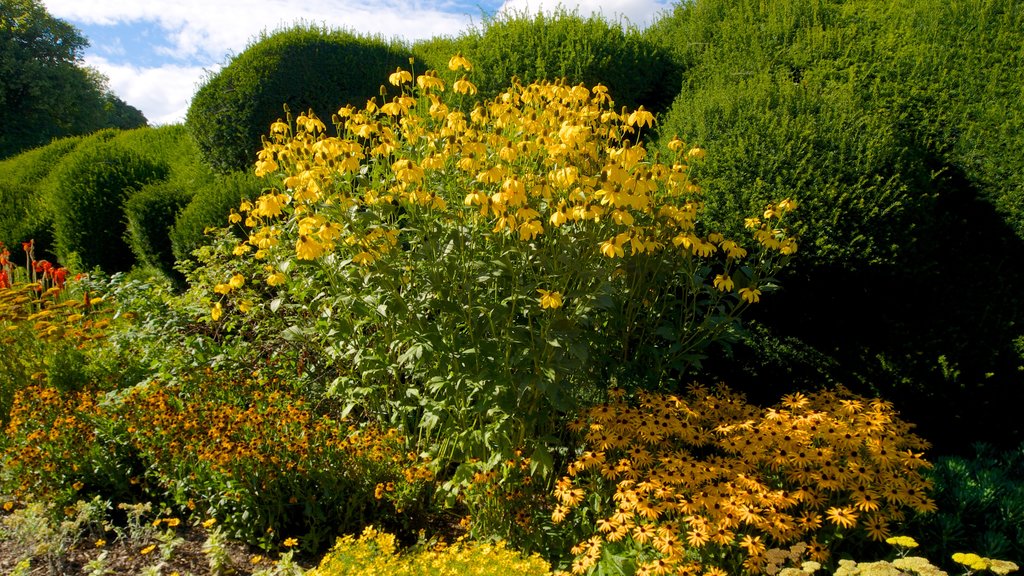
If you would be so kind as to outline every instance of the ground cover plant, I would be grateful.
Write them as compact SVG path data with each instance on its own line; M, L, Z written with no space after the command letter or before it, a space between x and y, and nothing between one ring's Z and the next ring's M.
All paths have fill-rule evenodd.
M902 256L887 242L902 233L895 224L860 239L857 224L822 220L829 204L790 182L783 153L779 186L732 187L722 175L727 142L700 147L673 135L683 102L664 123L646 108L622 108L609 87L562 80L512 81L490 92L479 88L489 76L467 52L443 59L440 73L404 59L385 72L376 97L323 114L288 108L265 126L250 174L211 175L181 126L84 137L3 163L52 185L83 162L47 169L39 160L85 157L99 149L166 172L148 184L130 185L109 208L126 211L123 257L134 255L151 266L114 274L53 258L46 245L23 238L0 249L0 570L16 574L552 574L875 574L1010 573L1021 562L1018 453L981 452L976 459L933 458L926 439L887 396L856 394L811 370L791 380L752 376L774 359L844 366L794 338L779 338L769 310L792 290L803 261L864 257L853 269L869 276L875 262ZM837 133L811 141L798 163L822 170L814 152L835 138L864 163L836 168L835 209L859 217L899 197L910 203L893 210L914 220L915 157L883 114L858 124L830 105L851 95L794 88L750 78L748 97L786 103L801 114L773 126L785 143L821 121ZM769 23L768 31L806 21L831 26L849 16L828 6ZM766 334L756 362L724 370L750 354L751 334ZM953 356L937 360L952 383L962 365ZM893 168L890 179L875 180L878 165ZM75 201L98 197L91 187Z

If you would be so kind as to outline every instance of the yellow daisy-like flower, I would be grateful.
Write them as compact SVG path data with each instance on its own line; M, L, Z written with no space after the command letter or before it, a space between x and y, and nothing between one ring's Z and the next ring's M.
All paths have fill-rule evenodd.
M232 276L228 283L232 288L237 289L242 287L245 283L245 277L241 274L236 274Z
M719 290L723 292L727 292L731 291L734 287L734 283L731 277L722 274L718 274L715 278L713 282L714 287Z
M540 301L541 307L545 309L556 309L561 307L563 303L560 292L541 289L536 290L541 294Z
M203 522L202 521L202 526L207 529L211 527L217 522L216 518L211 518Z
M286 547L293 547L298 545L298 539L293 537L292 537L285 539L282 545Z
M399 86L404 83L412 83L412 76L410 72L398 68L395 72L389 75L389 82L395 86Z
M140 550L140 555L146 555L151 553L156 549L156 545L154 544L149 546L148 546Z
M750 304L759 302L762 292L756 288L747 287L740 289L739 293L742 299Z
M280 272L277 272L267 277L266 283L271 286L277 286L284 283L286 281L286 277L284 273Z
M457 53L456 55L452 56L448 63L448 68L453 71L460 69L466 70L468 71L472 69L472 65L466 58L461 55L461 53Z

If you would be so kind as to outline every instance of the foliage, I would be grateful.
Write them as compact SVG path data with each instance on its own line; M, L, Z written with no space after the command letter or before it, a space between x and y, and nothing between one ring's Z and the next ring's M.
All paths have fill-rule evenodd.
M988 441L1015 445L1024 433L1009 405L998 400L1017 389L1021 356L1014 346L1024 314L1019 296L1024 260L1017 203L1024 160L1020 139L1020 107L1015 104L1021 85L1024 8L1014 1L922 2L711 0L678 4L672 13L646 32L651 41L672 51L683 72L683 89L661 126L662 143L677 135L708 149L708 159L693 172L709 190L731 191L707 196L708 219L717 223L781 195L798 199L803 209L801 263L781 278L789 288L770 309L756 313L768 336L754 345L762 351L777 342L793 342L819 360L801 367L766 365L749 352L716 369L717 375L753 391L764 381L842 381L862 392L884 394L948 450L962 449L977 430L969 430L980 417L993 423L981 432ZM994 284L955 270L999 270L1000 282ZM913 297L893 298L894 287Z
M978 444L973 458L955 457L938 458L928 476L933 483L933 494L938 506L936 515L916 519L907 531L918 536L924 550L933 558L949 558L955 552L971 550L990 557L1024 559L1024 446L1001 453L990 446Z
M622 391L613 391L611 401L591 408L572 426L585 435L585 451L576 458L554 491L560 503L553 513L555 521L563 521L577 509L597 517L596 532L574 549L573 573L584 573L602 561L631 564L651 573L673 570L697 573L713 565L730 574L742 572L775 574L783 565L769 547L793 545L791 562L806 556L823 563L833 547L852 537L883 542L890 535L889 524L904 520L906 511L929 512L936 506L926 494L928 483L921 472L930 465L921 456L926 443L909 432L910 426L897 418L890 403L833 392L787 395L777 408L761 409L746 404L742 396L721 388L713 391L694 384L685 395L640 394L634 407Z
M389 102L341 110L337 137L328 137L316 116L300 115L293 126L277 121L257 164L257 175L275 178L277 185L229 217L249 228L248 237L233 248L239 264L258 273L224 275L214 286L213 320L220 320L229 306L301 311L288 330L293 338L320 342L324 353L314 360L340 370L330 390L363 411L409 429L442 460L490 459L522 447L545 473L553 465L547 444L557 444L560 415L615 378L625 385L656 385L663 376L692 368L712 344L730 341L740 313L774 287L771 276L797 248L784 226L795 204L787 200L760 210L743 235L728 240L702 223L700 188L687 177L687 163L704 153L676 142L667 158L648 157L639 135L654 119L647 111L611 111L606 88L544 83L514 85L494 100L476 105L468 114L439 101L444 82L429 72L414 79L409 71L397 70L388 80L407 92ZM253 300L249 286L280 293L274 300ZM475 89L462 79L452 89L467 94ZM449 67L470 66L457 56Z
M460 576L464 575L485 576L492 575L499 576L538 576L551 574L550 566L538 556L527 557L506 548L502 542L490 543L471 541L459 541L452 545L438 544L403 552L397 550L395 536L368 526L357 539L351 536L339 538L329 555L325 556L318 567L310 572L310 576L338 576L357 573L370 573L385 576L411 576L415 575Z
M168 174L167 164L136 153L116 144L93 141L79 145L60 165L51 176L53 185L48 194L49 209L53 216L55 241L58 254L63 262L73 257L86 270L97 266L110 273L129 269L135 260L124 238L126 232L124 204L133 191L148 183L166 178Z
M66 389L76 388L85 367L79 365L82 351L102 338L109 321L102 298L90 299L87 292L77 291L77 279L69 279L67 269L54 267L47 260L35 260L34 243L28 242L23 245L26 255L26 263L22 269L11 260L9 251L0 244L0 325L3 329L0 339L4 352L0 359L0 424L7 424L16 392L38 379L49 378L52 383Z
M175 262L170 234L175 222L176 217L188 204L192 197L191 191L184 191L172 183L162 182L145 186L130 196L123 207L127 220L127 233L132 251L139 263L157 268L169 277L174 277L176 271L174 267Z
M605 85L618 106L633 109L643 106L656 112L665 110L679 91L679 72L667 50L655 44L627 24L610 22L597 15L587 17L561 8L551 14L507 11L453 38L437 38L415 44L414 51L427 67L442 71L442 76L449 84L460 78L457 74L444 71L444 66L451 54L459 52L480 68L474 79L482 97L494 98L516 79L523 83L564 79L568 84Z
M41 206L38 192L44 179L61 159L74 150L81 141L82 137L70 137L54 141L48 145L28 151L0 162L0 206L5 207L0 213L0 241L8 246L16 246L34 239L40 247L53 247L52 220ZM41 258L52 257L52 253L41 254Z
M178 215L169 234L175 260L179 262L192 258L192 252L201 246L210 242L205 233L210 228L222 226L226 215L244 200L255 198L263 188L261 180L249 174L234 173L225 176L219 175L197 187L191 201Z
M394 432L367 427L360 429L318 413L295 395L274 387L274 382L232 379L211 372L194 381L186 380L180 387L154 384L135 388L124 397L117 418L147 466L148 473L182 506L193 500L210 516L218 518L229 535L252 543L278 542L285 537L297 536L307 550L316 550L334 531L354 529L371 521L386 522L407 530L399 521L415 523L430 473L416 455L404 453L404 440Z
M221 173L250 169L268 125L283 115L282 107L300 110L312 109L322 117L328 118L340 107L347 104L360 104L379 94L379 80L395 67L409 61L406 48L379 39L312 25L301 24L262 35L216 73L209 76L193 97L186 122L208 164Z
M81 66L81 53L89 42L74 26L50 15L39 0L8 0L0 4L0 122L5 127L0 136L0 159L43 144L55 138L87 133L106 127L131 128L146 125L146 119L138 110L126 104L109 90L106 79L98 71Z

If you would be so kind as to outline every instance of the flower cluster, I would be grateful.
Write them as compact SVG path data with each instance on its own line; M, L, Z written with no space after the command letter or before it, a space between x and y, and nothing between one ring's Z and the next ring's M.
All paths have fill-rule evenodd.
M700 189L688 176L688 164L705 153L676 139L669 146L675 156L662 163L652 158L640 140L640 130L653 125L654 116L644 109L616 112L606 87L569 86L561 83L516 84L490 102L448 103L440 97L445 84L430 71L413 79L412 72L398 69L389 80L404 91L385 104L371 99L362 110L346 105L334 118L339 136L327 136L325 123L310 114L299 115L294 123L274 122L256 165L257 176L280 176L280 184L252 201L243 202L230 221L245 223L252 231L234 253L269 261L263 281L274 286L286 281L281 260L318 260L332 253L365 268L386 257L399 247L405 221L395 209L427 212L437 218L452 220L471 230L503 235L537 249L539 237L550 235L562 242L590 242L592 250L612 260L674 248L694 258L722 257L724 264L714 279L716 289L736 293L749 304L757 301L761 293L756 283L736 275L752 255L738 241L699 229ZM788 199L767 208L762 218L747 219L757 245L779 257L793 254L798 246L779 223L797 204ZM558 292L540 286L544 308L559 308ZM465 77L453 87L460 95L476 93ZM453 57L449 67L469 69L468 61Z
M318 412L295 394L275 387L275 383L260 378L207 372L199 381L182 385L149 384L131 389L113 416L158 483L172 492L183 506L191 501L243 538L255 542L302 530L302 542L314 548L332 530L356 527L367 517L404 513L411 518L434 477L427 461L406 449L406 441L396 431L367 426L360 428ZM242 397L244 402L228 400Z
M351 536L340 537L330 553L323 559L318 567L310 572L311 576L339 576L349 574L387 574L397 576L421 574L434 574L440 576L461 576L465 575L488 576L545 576L551 574L551 567L537 555L526 557L515 551L509 550L502 542L492 543L460 542L450 545L440 544L405 553L399 553L394 536L371 527L365 529L358 539Z
M606 545L631 545L649 552L651 559L641 565L639 573L660 573L666 566L683 573L701 573L692 553L697 551L709 566L738 570L738 565L722 565L723 559L742 558L742 568L753 573L778 571L768 554L768 545L805 542L812 561L827 559L829 538L840 532L856 532L876 541L888 538L890 522L903 520L907 509L922 513L935 507L926 493L930 483L920 474L929 464L921 458L925 443L910 432L910 426L898 419L891 405L883 400L864 400L841 391L786 395L780 406L762 410L745 403L742 397L723 389L711 390L694 384L686 395L640 394L637 406L630 405L619 391L611 402L591 408L573 426L585 434L587 449L569 466L569 475L558 482L555 493L560 503L553 516L561 521L583 502L587 493L613 484L613 511L598 522L596 535L577 546L573 572L583 573L596 563Z

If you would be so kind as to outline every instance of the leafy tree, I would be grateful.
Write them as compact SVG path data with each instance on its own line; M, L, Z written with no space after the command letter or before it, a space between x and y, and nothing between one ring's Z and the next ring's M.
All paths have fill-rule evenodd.
M74 26L49 14L39 0L0 0L0 127L0 157L6 157L22 150L44 144L57 137L87 133L105 127L129 128L145 125L146 121L141 112L125 103L110 92L105 79L99 72L81 65L81 53L88 45L88 40Z

